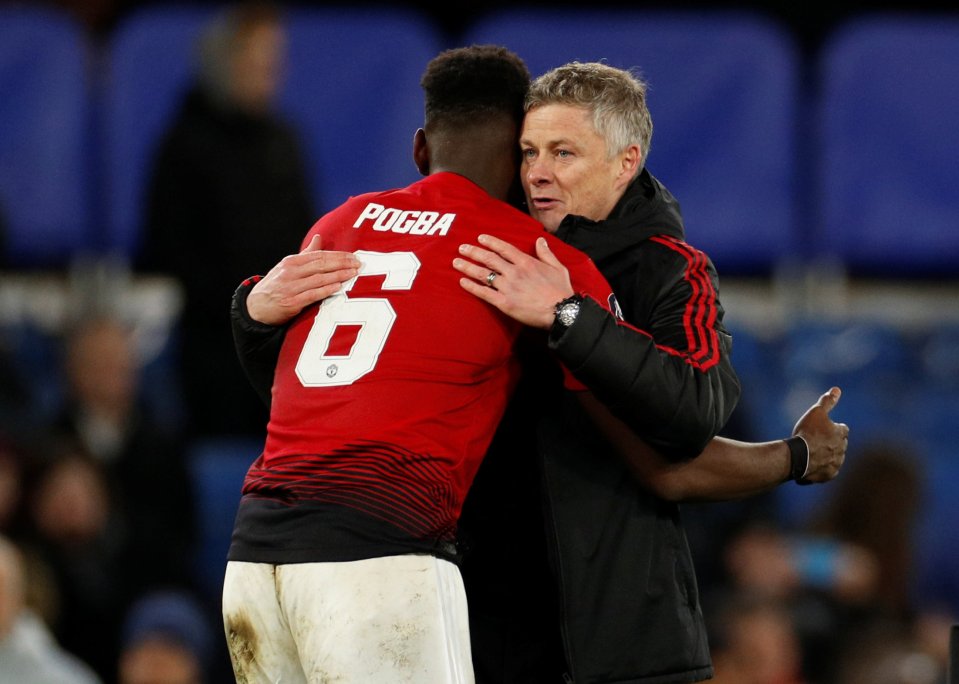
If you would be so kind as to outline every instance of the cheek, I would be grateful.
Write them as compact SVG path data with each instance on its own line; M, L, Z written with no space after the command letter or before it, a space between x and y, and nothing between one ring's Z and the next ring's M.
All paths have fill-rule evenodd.
M576 213L593 219L598 218L594 215L603 195L601 188L601 183L597 183L595 177L585 175L567 187L570 205Z

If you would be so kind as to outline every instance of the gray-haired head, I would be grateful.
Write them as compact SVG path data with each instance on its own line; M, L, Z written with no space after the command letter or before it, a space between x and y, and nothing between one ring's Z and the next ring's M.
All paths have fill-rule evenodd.
M575 61L552 69L533 80L527 96L525 107L527 111L550 104L559 104L580 107L591 112L594 129L606 141L608 154L612 157L634 144L639 145L642 154L639 170L646 164L654 126L646 101L647 83L631 71L621 69L599 62L579 62Z

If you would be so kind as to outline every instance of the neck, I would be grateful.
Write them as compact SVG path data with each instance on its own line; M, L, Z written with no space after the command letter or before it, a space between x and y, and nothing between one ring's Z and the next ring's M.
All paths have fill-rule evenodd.
M430 173L446 171L462 175L481 187L489 194L498 199L507 200L515 177L517 165L513 161L517 151L514 127L504 126L502 122L469 126L451 133L440 130L428 134L430 154Z

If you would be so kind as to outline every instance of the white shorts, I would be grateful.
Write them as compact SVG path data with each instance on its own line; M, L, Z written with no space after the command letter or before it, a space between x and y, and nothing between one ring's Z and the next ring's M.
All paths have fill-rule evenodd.
M428 684L470 684L474 681L470 648L466 597L459 569L450 562L427 555L404 555L349 562L272 565L229 561L225 574L222 603L225 630L236 681L251 684L319 684L327 682L366 684L394 684L401 681Z

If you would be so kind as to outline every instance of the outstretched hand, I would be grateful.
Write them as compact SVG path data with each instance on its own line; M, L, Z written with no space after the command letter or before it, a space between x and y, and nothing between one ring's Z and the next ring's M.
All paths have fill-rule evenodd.
M315 234L308 245L299 253L286 256L267 273L252 289L247 299L247 309L252 320L269 325L282 325L290 320L306 307L335 293L345 281L356 276L361 265L359 259L351 252L325 251L321 250L321 237Z
M805 412L796 424L793 431L793 436L801 436L806 442L809 448L809 464L804 482L820 483L829 481L837 475L844 461L848 444L849 427L845 424L833 422L829 415L830 411L835 407L841 397L841 390L837 387L832 387L829 391L820 396L817 402Z
M545 238L536 239L536 256L531 256L509 243L489 235L479 235L478 242L483 246L461 245L459 252L464 258L454 259L453 266L464 275L459 282L465 290L494 306L507 315L524 324L548 330L554 319L554 306L574 293L568 271L550 249ZM496 274L493 279L489 280L490 273Z

